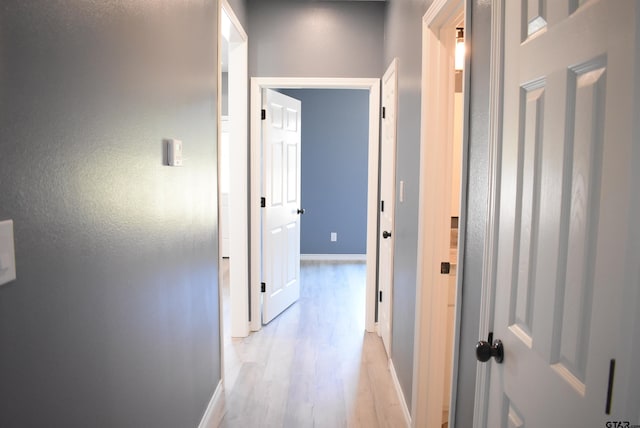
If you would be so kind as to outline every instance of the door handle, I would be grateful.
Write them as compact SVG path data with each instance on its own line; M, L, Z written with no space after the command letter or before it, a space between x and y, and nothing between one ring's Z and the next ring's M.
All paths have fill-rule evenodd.
M383 231L382 236L385 239L389 238L390 236L391 238L391 232L387 231Z
M493 345L486 341L479 341L476 346L476 356L478 361L483 362L487 362L493 357L498 364L502 363L504 359L504 349L501 340L497 340L493 342Z
M302 215L305 213L305 209L298 208L297 210L297 214Z

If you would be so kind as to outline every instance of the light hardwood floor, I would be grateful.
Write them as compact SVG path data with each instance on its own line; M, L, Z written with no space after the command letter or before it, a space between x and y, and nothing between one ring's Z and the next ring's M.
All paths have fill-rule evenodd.
M361 263L316 263L304 262L301 266L301 299L261 330L244 339L231 339L228 334L228 321L225 325L225 415L221 426L230 428L261 427L389 427L396 428L405 426L402 410L394 388L385 351L379 336L364 331L365 264ZM228 280L223 280L224 297L228 297Z

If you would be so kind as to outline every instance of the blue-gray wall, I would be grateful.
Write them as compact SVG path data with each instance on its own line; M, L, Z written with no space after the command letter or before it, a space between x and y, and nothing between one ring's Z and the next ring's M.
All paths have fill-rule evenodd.
M250 30L249 39L249 76L257 77L381 77L383 70L382 52L385 2L332 2L289 0L248 0L247 5L248 26Z
M0 20L0 219L14 219L18 280L0 287L0 427L197 427L220 378L220 349L217 272L216 115L217 0L161 1L129 0L124 2L71 0L63 1L3 0ZM187 160L183 168L162 167L161 139L169 137L182 139Z
M249 33L247 26L247 0L227 0L237 18L240 23L247 34Z
M419 177L420 143L422 18L431 2L411 0L389 0L385 25L385 64L389 64L394 57L398 57L398 105L396 187L396 198L394 237L394 276L392 334L392 350L391 355L397 375L409 408L411 408L413 365L417 256ZM399 186L401 179L405 184L405 195L404 202L399 201Z
M302 101L302 147L301 151L302 165L301 201L305 211L301 224L301 254L366 254L367 197L368 183L369 91L361 90L297 89L280 90L280 92ZM337 232L338 241L330 242L330 232Z

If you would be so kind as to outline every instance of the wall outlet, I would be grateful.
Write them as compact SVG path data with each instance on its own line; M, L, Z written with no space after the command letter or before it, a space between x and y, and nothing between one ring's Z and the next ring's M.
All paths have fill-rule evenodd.
M337 240L337 232L331 232L330 238L331 242L336 242Z

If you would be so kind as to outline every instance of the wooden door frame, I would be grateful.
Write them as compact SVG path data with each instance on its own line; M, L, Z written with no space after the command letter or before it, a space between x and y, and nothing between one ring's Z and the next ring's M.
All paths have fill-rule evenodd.
M229 73L229 92L235 95L229 98L229 124L230 132L237 144L229 144L229 154L230 162L233 166L229 178L230 184L229 211L235 214L229 217L228 226L230 231L229 252L229 276L234 279L230 283L230 320L232 337L246 337L249 333L249 309L247 304L249 293L249 268L248 209L246 197L248 184L247 155L248 146L247 141L247 122L248 39L247 35L227 0L220 0L219 7L218 40L219 64L221 60L221 51L223 40L223 14L226 14L239 40L234 42L229 41L229 66L233 73ZM221 141L221 120L222 114L221 89L222 67L219 67L218 78L218 141ZM222 288L219 286L220 332L223 332ZM222 272L219 268L219 284L222 284ZM218 161L220 167L220 146L218 143ZM221 336L221 350L224 345L223 333ZM217 206L220 219L221 203ZM218 189L218 197L221 202L221 193ZM218 175L222 168L218 167Z
M447 296L446 277L440 274L439 263L449 259L450 228L443 229L442 225L450 221L450 186L451 174L454 86L453 62L455 47L455 26L464 19L466 33L471 34L470 8L466 7L469 0L435 0L424 15L422 27L422 68L420 181L416 297L413 379L412 390L411 426L434 428L441 426L444 403L444 376L446 336L442 322L446 318ZM467 200L469 99L469 54L465 57L463 116L463 130L459 230L453 358L449 415L449 426L455 426L455 420L460 329L465 238L465 224ZM433 352L434 348L443 352ZM468 51L469 43L465 41Z
M260 248L261 236L261 210L260 206L261 188L261 129L262 89L270 88L293 89L307 88L326 89L364 89L369 91L369 132L367 221L365 316L365 329L369 332L375 332L375 289L376 285L377 227L379 139L380 97L380 78L331 78L251 77L250 124L250 281L251 331L257 331L262 328L260 306L261 252Z

